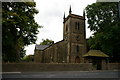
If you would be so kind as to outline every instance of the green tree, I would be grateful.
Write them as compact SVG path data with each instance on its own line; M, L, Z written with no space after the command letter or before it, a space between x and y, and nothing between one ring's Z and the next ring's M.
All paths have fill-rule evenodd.
M27 55L25 56L24 56L22 60L25 62L33 62L34 60L34 55Z
M118 61L120 62L120 22L118 18L118 3L116 2L112 2L108 3L104 2L105 3L99 2L95 3L91 4L93 5L89 5L86 7L86 11L88 20L88 24L89 24L88 28L90 28L90 30L94 32L94 34L88 41L89 45L91 49L99 49L103 51L104 53L108 54L111 58L110 60L115 62Z
M23 57L25 53L24 48L24 46L26 46L30 44L35 43L36 39L37 39L36 35L37 35L39 31L38 32L38 28L40 28L40 26L36 23L34 19L34 15L38 13L38 12L35 8L36 4L33 2L3 2L2 5L2 55L3 61L7 62L8 61L13 62L15 61L19 61L21 56L22 57Z
M41 41L40 45L50 45L54 44L54 41L47 39L42 39L42 43Z

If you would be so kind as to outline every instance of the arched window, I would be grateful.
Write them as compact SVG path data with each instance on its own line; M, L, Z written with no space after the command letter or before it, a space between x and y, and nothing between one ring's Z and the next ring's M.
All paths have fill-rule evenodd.
M79 46L77 44L76 49L76 51L79 52Z

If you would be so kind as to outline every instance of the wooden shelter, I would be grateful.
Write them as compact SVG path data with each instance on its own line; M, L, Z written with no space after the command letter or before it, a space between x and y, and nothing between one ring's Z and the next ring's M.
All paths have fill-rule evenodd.
M83 55L83 57L87 59L89 63L90 62L94 64L92 65L96 67L95 68L99 70L104 69L105 69L106 61L105 62L106 58L110 57L101 51L99 50L89 50L91 51L87 51L89 52Z
M101 51L99 50L90 50L89 52L82 56L85 57L102 57L100 58L104 57L102 58L108 57L110 57Z

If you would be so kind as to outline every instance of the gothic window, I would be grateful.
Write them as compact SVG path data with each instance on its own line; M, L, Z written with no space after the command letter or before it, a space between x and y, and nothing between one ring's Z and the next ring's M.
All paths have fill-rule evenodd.
M79 52L79 46L77 44L76 49L76 51Z

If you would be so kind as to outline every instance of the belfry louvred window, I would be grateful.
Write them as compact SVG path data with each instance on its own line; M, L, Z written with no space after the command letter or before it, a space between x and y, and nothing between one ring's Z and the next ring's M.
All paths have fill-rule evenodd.
M75 22L75 28L77 31L77 22Z
M75 28L76 30L80 30L80 26L79 22L75 22Z

